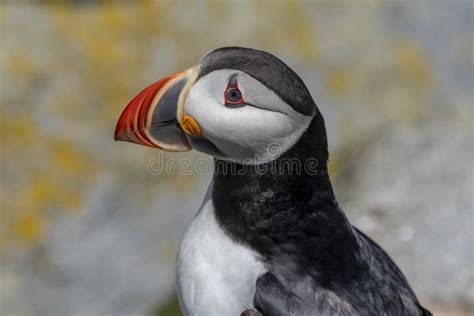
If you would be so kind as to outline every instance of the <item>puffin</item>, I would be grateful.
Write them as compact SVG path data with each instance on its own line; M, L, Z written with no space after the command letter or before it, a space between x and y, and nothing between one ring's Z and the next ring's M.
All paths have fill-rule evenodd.
M202 57L196 65L155 82L139 93L125 108L116 125L115 140L135 143L167 151L181 152L193 149L214 157L213 177L202 203L182 240L176 260L176 284L179 303L184 315L423 315L432 315L420 303L400 269L381 247L351 224L338 203L327 171L328 143L323 116L301 78L281 60L268 52L243 47L223 47L215 50Z

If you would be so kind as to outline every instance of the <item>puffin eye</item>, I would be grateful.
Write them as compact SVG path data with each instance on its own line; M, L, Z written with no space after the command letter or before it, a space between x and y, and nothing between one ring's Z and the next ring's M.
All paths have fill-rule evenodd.
M226 101L229 101L229 103L237 103L242 99L242 95L240 91L239 90L234 88L231 88L227 90L226 95Z
M235 78L232 78L226 88L224 96L225 98L225 105L238 105L246 103L244 102L242 94L238 87L238 86L237 82Z

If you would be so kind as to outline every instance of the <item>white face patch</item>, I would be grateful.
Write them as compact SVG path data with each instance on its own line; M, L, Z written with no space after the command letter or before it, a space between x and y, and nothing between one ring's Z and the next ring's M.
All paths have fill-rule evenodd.
M223 154L223 158L232 159L239 163L250 164L257 164L273 160L293 146L298 140L309 125L313 116L306 116L296 111L289 105L280 99L278 95L256 79L239 70L223 69L212 72L198 80L190 90L185 101L184 112L196 120L202 131L202 137L211 143ZM224 93L231 78L235 78L246 105L225 105ZM199 145L199 139L190 138L192 147L207 154L216 154Z

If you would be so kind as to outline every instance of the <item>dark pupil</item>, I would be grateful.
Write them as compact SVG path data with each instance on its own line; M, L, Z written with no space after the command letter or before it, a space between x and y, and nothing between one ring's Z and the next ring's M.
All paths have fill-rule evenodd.
M241 96L240 91L239 91L236 89L232 88L231 90L230 88L227 94L228 100L232 102L236 102L240 100Z

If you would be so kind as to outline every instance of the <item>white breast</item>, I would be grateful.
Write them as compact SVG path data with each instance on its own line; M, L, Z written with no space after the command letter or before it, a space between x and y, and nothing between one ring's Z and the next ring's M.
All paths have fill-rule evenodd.
M243 311L253 307L253 298L255 291L256 278L265 272L264 266L258 255L250 249L234 242L219 227L214 215L214 209L209 191L204 203L185 235L181 244L177 260L177 286L179 302L184 315L203 316L224 315L239 315Z

